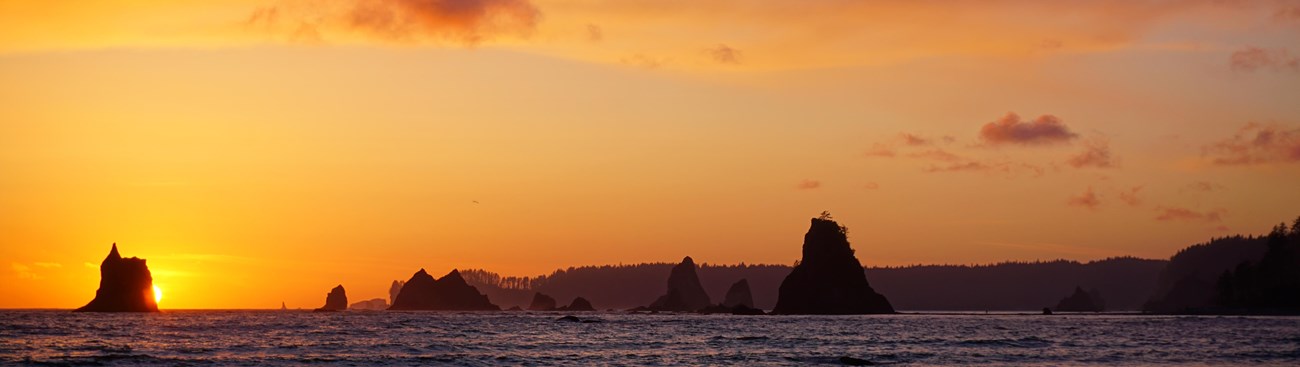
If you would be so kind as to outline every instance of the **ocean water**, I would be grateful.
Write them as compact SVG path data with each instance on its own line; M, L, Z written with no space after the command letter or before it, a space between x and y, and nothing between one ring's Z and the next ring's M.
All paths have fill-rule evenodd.
M879 365L1009 365L1300 365L1300 317L1252 317L1108 315L952 315L918 314L866 316L750 316L671 314L575 313L587 322L559 322L560 313L503 312L489 313L393 312L168 311L157 314L101 314L60 311L0 311L0 365L19 365L200 366L211 365L275 366L280 365L618 365L641 366L711 365L833 365L868 362Z

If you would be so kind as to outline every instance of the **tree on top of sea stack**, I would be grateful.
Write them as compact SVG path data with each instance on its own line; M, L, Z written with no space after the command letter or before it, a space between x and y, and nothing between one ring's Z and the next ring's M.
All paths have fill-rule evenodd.
M847 229L835 222L828 212L823 212L820 216L811 220L811 226L805 236L802 251L803 257L781 284L774 314L870 314L895 313L886 297L875 292L866 279L863 267L857 258L847 239Z
M157 312L158 310L153 290L152 277L145 260L136 257L124 258L120 255L114 242L110 252L100 265L101 281L95 297L91 302L75 311L104 312Z

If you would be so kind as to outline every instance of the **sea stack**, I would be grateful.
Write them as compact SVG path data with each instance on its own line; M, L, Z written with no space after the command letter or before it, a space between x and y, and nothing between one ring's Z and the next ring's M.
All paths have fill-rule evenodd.
M127 258L122 258L114 242L111 251L100 265L101 281L94 300L75 311L102 312L157 312L158 310L154 294L151 274L146 264L146 260L135 257Z
M704 290L697 275L696 266L691 257L686 256L681 263L673 267L668 278L668 291L666 295L660 297L649 306L649 310L662 311L679 311L692 312L709 306L711 302L707 294Z
M1104 310L1104 304L1098 292L1094 291L1090 293L1084 291L1081 287L1077 286L1073 293L1060 301L1058 303L1054 309L1055 311L1076 312L1099 312Z
M805 236L802 251L802 259L784 280L779 289L778 299L773 314L871 314L894 313L894 309L885 297L875 292L866 279L863 267L857 258L847 239L847 230L832 219L829 213L823 212L821 216L812 219L810 228Z
M559 310L564 311L595 311L595 309L589 301L582 297L576 297L569 305L559 308Z
M315 310L316 311L342 311L347 309L348 303L345 290L342 285L338 285L327 294L326 301L324 306Z
M421 269L405 282L389 310L445 310L468 311L500 311L499 307L491 303L486 295L480 294L475 287L468 285L457 270L453 270L445 276L436 280L423 269Z
M405 283L399 280L394 280L390 286L388 303L391 304L395 303L398 295L403 287Z
M527 310L536 311L548 311L555 310L557 305L555 299L547 295L537 292L534 297Z
M734 308L738 306L744 306L748 308L753 308L754 304L753 299L747 279L741 279L732 285L727 292L722 305L729 308Z

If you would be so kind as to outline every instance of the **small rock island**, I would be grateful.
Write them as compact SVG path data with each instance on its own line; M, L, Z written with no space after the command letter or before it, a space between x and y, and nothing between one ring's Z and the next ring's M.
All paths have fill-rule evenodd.
M555 299L545 294L539 292L535 294L527 310L536 311L551 311L556 309L557 303Z
M460 274L458 270L453 270L445 276L436 280L422 268L407 281L402 286L389 310L443 310L466 311L499 311L500 307L491 303L487 296L481 293L474 287L468 284Z
M1057 311L1072 312L1100 312L1104 310L1104 302L1097 291L1089 292L1085 292L1082 287L1076 286L1074 292L1069 296L1059 301L1053 310Z
M322 312L343 311L347 309L348 303L345 289L342 285L338 285L327 294L325 305L314 310L316 312Z
M124 258L120 255L115 243L113 243L111 250L100 266L101 282L94 299L84 306L75 310L83 312L159 312L153 291L152 277L145 260L136 257Z
M595 311L595 309L589 301L582 297L576 297L568 306L564 306L557 309L557 310L562 311Z
M823 212L820 217L812 219L810 228L805 235L802 251L802 259L780 285L777 303L772 313L777 314L878 314L895 312L889 301L882 295L875 292L866 279L864 269L847 240L847 229L835 222L827 212Z

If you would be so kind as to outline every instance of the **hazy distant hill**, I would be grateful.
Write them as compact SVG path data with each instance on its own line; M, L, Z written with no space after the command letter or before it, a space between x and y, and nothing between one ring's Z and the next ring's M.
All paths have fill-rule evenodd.
M1071 294L1077 286L1087 290L1096 289L1105 300L1107 310L1137 310L1155 288L1157 277L1167 261L1123 257L1084 263L1062 260L1030 263L1016 262L971 266L931 265L866 269L867 278L878 292L887 296L898 310L1004 311L1013 310L1038 310L1056 305L1060 299Z
M1188 247L1175 254L1159 277L1158 284L1150 299L1143 308L1148 311L1157 312L1179 312L1211 306L1217 280L1221 275L1243 263L1256 262L1262 258L1268 246L1267 237L1238 236L1213 239L1209 242Z
M1158 275L1166 261L1129 258L1116 258L1086 263L1060 260L1048 262L963 266L933 265L866 269L867 279L876 290L887 297L897 310L1036 310L1054 305L1078 286L1099 291L1111 310L1136 310L1153 293ZM625 309L649 304L666 291L665 283L673 263L646 264L578 267L558 270L549 275L534 277L503 277L484 270L467 270L462 272L465 279L503 308L514 306L527 307L535 290L552 296L561 304L579 296L587 298L598 309ZM720 265L700 264L698 271L701 282L711 298L722 300L728 287L741 278L748 279L757 308L770 309L775 305L780 282L792 269L788 265Z

